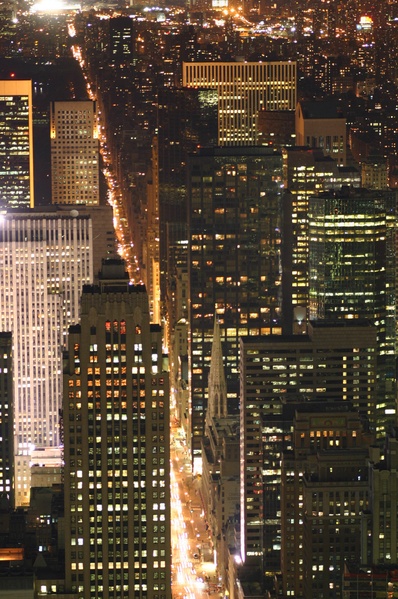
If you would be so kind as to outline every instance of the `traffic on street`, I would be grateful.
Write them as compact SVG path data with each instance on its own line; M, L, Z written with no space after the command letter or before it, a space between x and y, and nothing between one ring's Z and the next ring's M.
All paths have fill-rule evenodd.
M173 599L207 599L217 590L215 566L213 562L209 560L209 537L206 527L199 489L200 479L192 474L191 464L183 439L179 437L177 429L172 429L171 443L171 526L173 563L172 578L172 593Z

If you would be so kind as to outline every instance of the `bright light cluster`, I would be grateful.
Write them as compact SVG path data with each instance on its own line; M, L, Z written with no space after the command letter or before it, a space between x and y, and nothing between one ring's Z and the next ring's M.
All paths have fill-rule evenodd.
M80 10L80 4L76 3L69 3L62 0L42 0L34 4L33 4L30 10L31 13L57 13L61 11L76 10Z

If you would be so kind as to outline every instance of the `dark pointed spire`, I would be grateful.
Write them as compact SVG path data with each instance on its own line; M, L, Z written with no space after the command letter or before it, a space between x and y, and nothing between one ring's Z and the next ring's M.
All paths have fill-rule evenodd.
M210 370L208 382L208 401L207 416L208 420L215 418L219 418L227 416L227 389L223 362L220 327L215 314Z

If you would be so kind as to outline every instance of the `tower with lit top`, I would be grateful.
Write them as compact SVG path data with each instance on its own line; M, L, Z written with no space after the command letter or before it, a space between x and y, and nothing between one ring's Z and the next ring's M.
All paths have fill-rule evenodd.
M150 324L148 297L144 286L134 286L129 283L123 260L111 259L103 262L99 285L83 287L80 324L71 327L64 369L65 473L66 588L79 599L92 599L133 597L143 599L171 599L171 563L169 477L169 397L168 366L162 351L162 334L159 326Z

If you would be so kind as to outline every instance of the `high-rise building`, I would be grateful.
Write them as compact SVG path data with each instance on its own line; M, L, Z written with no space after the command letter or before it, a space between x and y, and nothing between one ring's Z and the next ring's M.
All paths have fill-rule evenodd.
M124 16L117 16L119 17L114 17L109 20L109 55L111 64L116 65L129 65L133 63L135 56L135 42L133 24L132 18Z
M217 89L218 97L218 145L222 146L229 145L255 145L257 141L257 120L259 111L266 109L270 111L291 110L296 109L297 70L296 61L257 62L183 62L183 86L192 88Z
M360 186L360 173L354 168L342 167L329 155L325 155L323 149L298 146L284 148L282 152L283 156L283 180L285 192L282 201L282 235L281 258L283 275L282 280L282 299L283 329L285 333L297 332L297 318L294 310L304 311L304 327L308 317L309 295L309 243L308 220L309 198L319 192L330 189L340 189L342 185Z
M376 326L378 341L377 387L378 391L375 420L377 436L382 437L390 425L396 425L396 367L395 363L396 327L396 192L347 188L340 191L328 192L309 198L309 240L310 319L367 319Z
M70 327L68 349L64 364L65 476L66 590L76 594L76 599L89 599L135 597L143 599L171 599L171 560L169 478L169 391L167 358L162 353L162 333L159 325L151 325L148 298L145 287L131 285L122 260L104 260L98 286L84 286L81 302L80 324Z
M83 285L94 282L94 261L110 252L110 239L113 235L112 224L112 207L95 208L56 209L52 207L27 211L17 211L1 216L0 225L0 330L13 333L14 391L15 471L16 505L27 505L29 501L29 467L30 453L35 446L56 446L59 442L59 410L61 406L61 380L62 348L65 344L67 327L78 319L80 294ZM96 218L89 215L98 213L99 228L95 227Z
M9 501L10 506L13 506L14 500L14 458L13 407L13 375L12 352L12 337L10 332L2 332L0 335L0 497L6 497Z
M33 144L32 90L32 82L28 80L12 80L0 80L0 189L1 195L0 208L28 208L34 206Z
M311 599L322 597L341 596L342 579L344 560L358 562L361 554L361 522L368 505L368 478L367 461L369 457L371 439L358 414L347 402L338 401L330 403L302 404L296 411L293 427L293 449L282 453L281 507L282 531L281 535L283 596L305 597Z
M84 101L72 101L52 102L50 114L51 166L52 194L52 203L59 204L76 204L99 205L99 146L96 103L90 100Z
M191 425L193 458L199 457L207 406L209 368L215 315L218 321L224 358L229 413L237 413L239 390L239 336L279 333L279 297L280 283L279 260L279 205L281 189L282 163L281 155L266 148L229 148L202 149L189 157L188 171L189 175L188 203L190 311L189 318L191 330Z
M328 404L338 400L348 402L358 410L366 421L374 420L376 355L376 329L365 321L353 321L325 322L309 322L307 334L287 335L271 335L260 337L243 337L240 341L240 374L241 390L240 394L241 500L241 557L244 562L261 564L265 572L275 573L280 571L281 549L281 473L280 466L282 452L289 447L293 411L291 406L318 401Z

